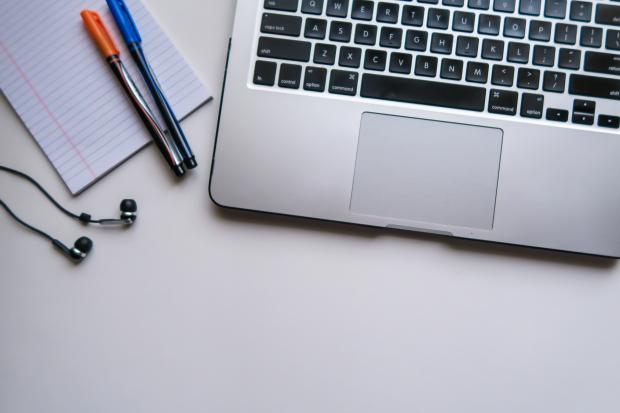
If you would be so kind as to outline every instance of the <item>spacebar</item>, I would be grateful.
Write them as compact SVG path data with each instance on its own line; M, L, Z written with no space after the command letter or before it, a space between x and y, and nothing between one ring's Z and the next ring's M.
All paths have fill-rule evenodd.
M483 111L485 107L486 90L483 88L415 79L368 74L364 74L362 79L361 96L371 98L428 105L476 111Z

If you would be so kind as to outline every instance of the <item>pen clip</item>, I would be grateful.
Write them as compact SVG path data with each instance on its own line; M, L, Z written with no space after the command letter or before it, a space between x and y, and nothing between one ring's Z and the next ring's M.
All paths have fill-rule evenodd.
M122 34L124 39L128 46L134 43L141 43L142 41L140 34L136 25L127 6L123 0L107 0L108 6Z
M121 54L116 44L101 18L96 11L87 10L83 10L80 14L87 29L91 36L95 40L103 55L107 58L112 56Z

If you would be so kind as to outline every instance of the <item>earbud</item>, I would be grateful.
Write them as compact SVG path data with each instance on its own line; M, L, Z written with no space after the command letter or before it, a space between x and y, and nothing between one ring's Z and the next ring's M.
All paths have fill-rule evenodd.
M113 226L122 225L129 226L133 224L137 218L137 204L135 200L131 199L126 199L121 202L120 207L121 214L119 219L107 219L97 220L93 221L90 216L86 214L82 214L80 217L80 221L87 223L95 223L106 226Z
M75 241L73 248L69 248L57 239L52 240L52 244L56 247L69 258L73 261L77 263L81 262L87 257L88 253L92 250L93 246L93 242L87 237L82 237Z

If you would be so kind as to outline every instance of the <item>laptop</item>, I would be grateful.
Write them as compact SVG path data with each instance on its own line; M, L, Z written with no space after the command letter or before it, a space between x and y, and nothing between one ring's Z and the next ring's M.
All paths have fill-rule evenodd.
M357 224L620 258L620 1L512 0L238 0L226 71L210 184L210 196L219 206Z

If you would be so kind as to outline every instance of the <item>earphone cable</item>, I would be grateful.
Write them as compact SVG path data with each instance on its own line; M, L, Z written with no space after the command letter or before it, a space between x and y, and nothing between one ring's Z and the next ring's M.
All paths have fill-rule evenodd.
M66 215L76 220L84 222L93 223L98 223L98 221L90 219L90 216L84 214L81 216L73 213L65 208L56 201L37 181L28 175L24 173L5 166L0 165L0 170L16 176L28 181L36 187L55 207ZM7 209L6 204L4 204L5 209Z
M13 219L23 226L38 234L43 237L48 239L54 243L55 239L43 231L28 224L18 217L4 201L0 198L0 204Z

